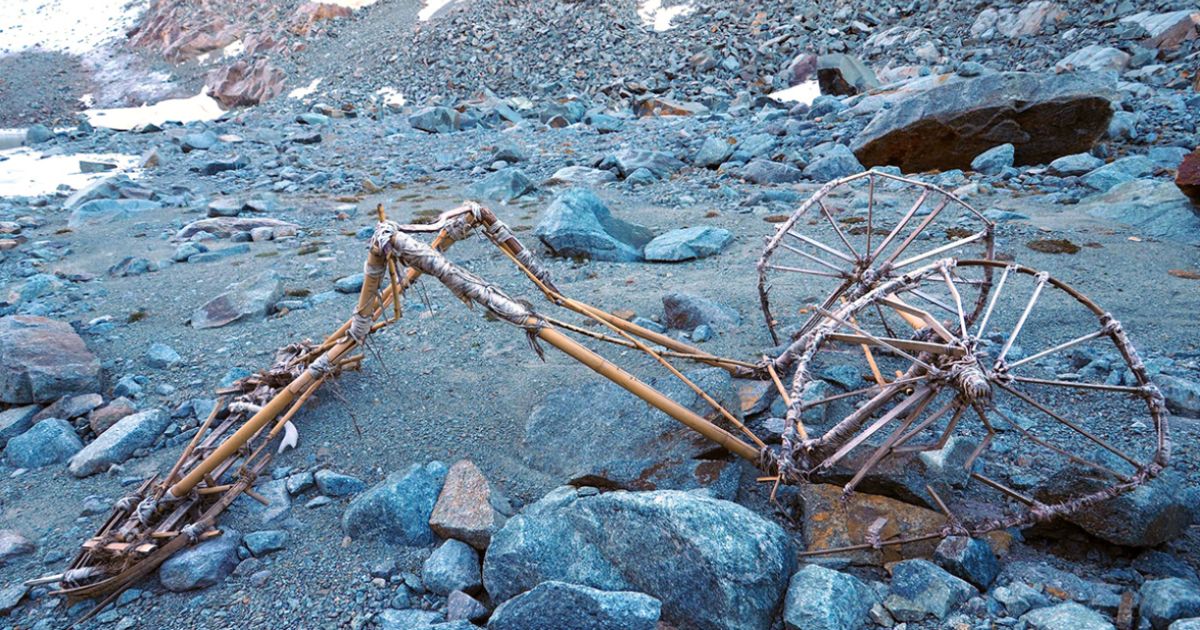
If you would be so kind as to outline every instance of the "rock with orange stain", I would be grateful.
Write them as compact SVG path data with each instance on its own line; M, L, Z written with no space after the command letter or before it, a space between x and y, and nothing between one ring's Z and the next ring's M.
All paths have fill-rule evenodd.
M895 537L903 538L937 532L946 522L945 516L940 513L883 496L855 493L843 504L841 487L825 484L816 484L798 487L804 507L804 527L806 550L813 551L844 547L868 542L869 532L874 526L883 540ZM880 565L905 559L931 556L939 540L934 539L905 545L891 545L876 549L864 549L828 555L858 565Z

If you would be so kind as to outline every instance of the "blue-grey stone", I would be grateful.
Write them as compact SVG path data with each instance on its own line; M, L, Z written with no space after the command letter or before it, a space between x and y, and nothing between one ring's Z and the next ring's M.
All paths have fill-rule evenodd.
M1144 156L1129 156L1109 163L1086 174L1081 178L1084 184L1093 189L1102 192L1106 192L1118 185L1138 179L1152 174L1154 170L1154 163L1148 158Z
M71 425L63 419L49 418L37 423L23 433L9 439L4 452L6 462L11 466L18 468L37 468L65 461L80 450L83 446Z
M521 169L510 167L498 170L470 188L470 195L486 200L509 202L533 191L537 188Z
M1021 220L1029 220L1029 216L1021 213L993 208L983 211L985 217L995 222L1005 222Z
M167 369L173 367L181 362L182 358L175 349L165 344L159 342L155 342L147 349L146 356L146 362L150 367L158 369Z
M670 293L663 296L664 321L669 329L690 330L706 323L715 330L727 330L735 327L741 323L740 315L732 308L710 299L686 293Z
M694 166L705 168L717 168L733 155L734 147L726 138L714 136L707 136L691 161Z
M637 149L624 149L606 158L604 162L613 166L617 171L620 177L625 178L639 169L644 168L649 171L658 179L665 179L685 166L683 162L671 155L663 152Z
M152 409L126 416L104 432L72 457L69 464L69 470L75 477L84 477L108 470L112 465L122 463L138 449L152 446L170 422L169 414L160 409Z
M1147 550L1134 559L1131 567L1147 579L1175 577L1187 580L1196 583L1200 583L1200 577L1187 561L1174 555L1159 550Z
M315 482L320 492L324 495L337 498L347 496L361 492L366 488L366 484L361 480L353 476L337 473L327 469L317 471L314 475Z
M345 534L351 537L371 537L400 545L421 546L432 544L437 540L429 525L429 520L447 473L447 467L442 462L434 461L423 466L415 464L403 473L393 472L382 482L359 495L350 503L342 517L342 527Z
M1186 148L1175 146L1156 146L1149 149L1147 156L1156 166L1171 170L1178 169L1184 158L1190 151Z
M134 398L141 394L144 388L134 375L125 375L120 378L113 389L113 397L123 397Z
M139 199L97 199L82 204L75 208L68 220L68 226L74 228L90 225L120 221L137 217L145 212L159 209L163 207L161 202Z
M977 590L968 583L952 575L929 561L918 559L897 562L892 568L892 580L889 593L883 604L897 621L915 622L931 617L942 620L973 596L977 595Z
M3 449L10 439L27 431L33 424L32 420L41 408L37 405L28 405L0 411L0 449Z
M286 531L280 530L263 530L250 533L244 536L243 542L252 555L256 557L260 557L285 548L288 540L288 535Z
M979 589L986 590L1000 572L1000 566L989 543L985 540L963 536L951 536L942 540L935 550L934 559L937 564L952 574L970 583Z
M316 112L304 112L296 116L296 122L301 124L314 126L323 125L329 123L331 119L327 116Z
M251 247L246 243L240 243L228 247L194 254L187 259L187 263L194 264L213 262L219 261L234 256L249 253ZM240 232L236 234L248 234L245 232Z
M866 627L868 623L868 611L879 600L873 589L856 577L814 564L810 564L803 567L792 576L787 592L783 618L787 630L846 630Z
M596 260L626 262L642 260L642 247L653 237L648 229L614 218L605 204L591 191L584 189L571 189L558 196L547 210L533 232L555 255L571 257L584 257Z
M145 258L126 256L108 269L108 275L116 277L125 277L142 275L146 273L158 271L159 267L157 264Z
M1141 615L1149 620L1154 630L1165 630L1175 621L1200 616L1200 585L1180 578L1166 578L1166 579L1146 581L1139 590L1141 597Z
M26 129L25 138L25 143L30 146L44 143L54 138L54 133L46 126L42 124L34 124Z
M477 550L461 541L450 539L442 543L423 564L421 576L424 584L429 591L441 595L446 595L455 590L473 592L482 586L480 558Z
M248 167L250 163L249 159L241 155L235 155L228 158L209 161L202 164L198 169L200 173L207 176L211 176L223 172L238 170Z
M632 187L650 185L655 183L660 179L650 169L644 168L638 168L625 177L625 182Z
M445 619L440 612L414 609L400 610L389 609L378 614L375 619L380 630L428 630Z
M1082 175L1104 166L1104 160L1085 152L1064 156L1053 160L1048 166L1048 174L1060 176L1077 176Z
M201 253L209 251L209 248L201 243L189 241L178 246L173 254L171 259L176 262L186 262L192 256Z
M206 131L186 134L181 140L181 148L186 152L197 150L206 150L211 148L219 142L217 135L212 130L204 130Z
M793 183L799 181L803 178L803 172L789 164L763 159L755 159L741 169L739 174L745 180L755 184L786 183Z
M1015 145L1008 143L991 148L981 153L971 161L971 170L987 175L998 175L1014 165L1015 153Z
M691 331L691 337L693 341L702 343L711 340L714 335L712 328L707 324L701 324Z
M204 588L218 583L228 576L238 564L238 556L237 551L240 544L241 536L236 530L224 527L221 535L192 547L187 548L172 556L161 565L158 572L160 583L170 591L180 592Z
M1137 135L1138 116L1135 112L1119 111L1113 113L1112 117L1108 124L1106 133L1108 138L1116 140L1133 140Z
M996 587L992 592L992 598L1003 606L1009 617L1019 617L1031 610L1051 605L1049 597L1039 590L1022 581L1014 581L1007 585Z
M645 260L659 262L675 262L707 257L718 253L732 241L732 235L728 230L707 226L694 226L669 231L654 238L644 246L643 253Z
M607 591L565 582L549 580L499 605L487 624L488 630L527 630L535 628L542 630L653 630L658 626L662 605L658 599L642 593L626 591Z
M358 273L340 278L335 281L334 286L335 291L346 294L357 294L361 291L365 278L364 273Z
M1030 630L1115 630L1115 626L1099 613L1075 602L1067 602L1037 609L1020 617Z
M594 493L567 487L556 489L509 520L493 538L484 562L484 586L495 601L505 601L546 581L561 581L608 591L636 591L662 601L662 620L672 626L700 630L769 628L796 562L789 536L778 525L737 504L689 492L667 491Z
M862 172L864 168L852 151L846 145L836 144L817 159L808 164L803 170L803 175L810 179L822 182L838 179Z
M744 163L757 158L770 159L775 151L779 143L778 139L774 135L767 133L755 133L741 140L737 145L730 157L732 161Z
M430 133L446 133L457 131L460 127L460 121L458 112L448 107L428 107L419 110L409 116L408 120L410 125L416 129Z

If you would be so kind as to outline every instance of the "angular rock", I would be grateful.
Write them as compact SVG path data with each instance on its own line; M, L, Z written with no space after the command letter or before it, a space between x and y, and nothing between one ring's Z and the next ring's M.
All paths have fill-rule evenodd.
M845 145L837 144L803 169L803 176L816 181L826 182L845 177L862 172L864 168L852 151Z
M505 517L492 507L492 492L489 482L475 464L469 460L463 459L451 466L430 518L430 528L441 537L461 540L482 551L488 547L492 536L505 522Z
M159 568L158 572L160 583L170 591L180 592L209 587L220 582L234 570L238 563L237 551L241 541L241 536L237 531L226 527L222 529L222 534L214 538L183 550L167 559Z
M822 94L838 96L850 96L879 87L879 82L874 72L858 58L850 55L836 53L821 55L817 60L816 70L819 87Z
M1058 4L1044 0L1037 0L1021 5L1021 9L1013 8L995 9L989 8L982 11L970 28L970 32L973 37L978 37L993 29L1009 39L1039 34L1047 22L1057 22L1067 17L1067 13Z
M138 449L150 447L163 432L170 421L169 415L160 409L152 409L124 417L73 456L69 463L69 471L76 477L84 477L108 470L112 465L122 463Z
M856 138L852 146L857 157L866 166L893 165L907 171L966 169L977 154L998 144L1011 143L1015 148L1015 164L1044 164L1063 155L1088 151L1105 132L1112 115L1111 90L1090 75L1074 74L1044 75L1016 72L1002 72L944 84L899 100L892 108L881 111Z
M1075 176L1082 175L1104 166L1104 161L1087 153L1078 153L1057 158L1048 165L1048 172L1053 175L1064 176Z
M1090 187L1101 192L1106 192L1117 185L1135 180L1152 174L1155 168L1153 162L1144 156L1129 156L1114 161L1086 174L1082 178L1083 183Z
M449 133L461 129L459 113L453 109L446 107L426 107L409 116L408 122L413 128L430 133Z
M533 182L519 168L507 167L499 170L489 175L483 180L470 188L470 194L481 199L507 202L518 198L535 190Z
M375 617L380 630L429 630L444 619L439 612L412 609L408 610L393 610L389 609L382 612Z
M137 217L145 212L163 208L163 204L158 202L140 199L98 199L81 204L73 210L68 220L68 226L72 228L78 228L91 225L121 221Z
M448 595L446 608L447 620L451 622L460 620L480 623L487 619L490 613L489 609L477 599L462 591L453 591ZM469 625L462 630L474 630L474 626Z
M856 492L843 505L841 487L829 484L815 484L800 487L799 492L802 503L806 549L826 549L856 544L866 539L868 528L880 518L888 518L888 524L883 534L885 538L893 535L904 536L936 530L945 524L945 517L940 513L885 497ZM875 550L862 550L835 555L829 557L847 560L853 564L878 565L906 558L931 556L935 546L934 541L901 546L890 546Z
M33 419L38 413L40 407L36 405L22 406L0 411L0 449L4 448L10 439L27 431L33 424Z
M168 369L175 366L182 361L182 358L176 350L166 344L155 342L147 349L146 356L146 362L150 367L158 369Z
M316 484L321 494L334 498L347 496L361 492L366 488L366 484L361 480L352 476L334 472L327 469L316 471L314 478Z
M238 233L249 232L261 228L270 228L275 238L294 235L299 228L296 224L275 219L255 217L251 218L220 217L199 220L191 222L178 231L172 238L177 241L190 239L197 234L204 233L210 234L218 238L228 238Z
M235 155L225 159L212 160L205 162L195 170L206 176L210 176L229 171L239 170L245 168L250 164L249 159L241 155Z
M22 534L14 530L4 530L0 530L0 567L12 560L20 556L31 554L36 550L36 546Z
M570 257L583 257L604 261L628 262L641 260L643 246L653 237L647 228L615 219L605 204L591 191L584 189L571 189L558 196L547 210L535 229L534 234L556 255Z
M605 183L616 181L617 177L612 171L580 166L567 166L559 169L544 182L546 186L568 184L566 185L598 186Z
M684 101L653 96L635 103L634 112L638 117L657 116L684 116L703 115L708 113L709 109L701 103Z
M88 414L88 422L94 433L98 435L103 433L123 418L138 411L131 400L123 397L119 397L98 408Z
M1200 148L1185 156L1178 168L1175 180L1176 185L1195 205L1200 206Z
M873 589L854 576L817 565L811 564L803 567L792 576L786 597L783 618L787 630L838 630L867 627L869 610L879 600Z
M934 561L949 573L970 583L981 590L986 590L1000 573L1000 566L990 545L985 540L963 536L951 536L942 540L935 550Z
M1171 50L1177 48L1185 41L1193 40L1199 36L1198 29L1200 25L1200 12L1190 9L1166 13L1156 14L1149 11L1144 11L1122 18L1120 23L1130 23L1144 28L1149 37L1140 42L1144 47Z
M227 290L194 311L191 320L192 327L200 329L221 327L244 319L265 317L270 312L276 302L283 297L283 280L275 270L267 270L240 282L229 285Z
M1168 578L1159 580L1149 580L1142 585L1139 592L1141 596L1141 615L1149 620L1154 630L1165 630L1175 621L1200 616L1200 585L1178 578Z
M288 540L288 535L286 531L280 530L264 530L250 533L244 536L243 541L247 548L253 556L260 557L285 548Z
M37 316L14 315L0 318L0 402L13 404L42 403L49 402L71 394L96 392L99 388L100 363L69 324Z
M1057 605L1039 608L1020 617L1020 621L1024 621L1031 630L1115 630L1115 626L1099 613L1075 602L1066 602Z
M976 589L968 583L948 573L932 563L922 559L913 559L899 562L892 566L892 580L889 593L883 604L896 620L917 622L929 617L942 620L977 593Z
M625 591L607 591L559 581L549 580L503 603L493 614L487 626L489 630L528 630L534 628L543 630L656 630L663 606L659 600L641 593Z
M789 164L763 159L755 159L741 169L738 174L745 180L758 185L773 183L793 183L799 181L803 178L803 172Z
M1040 591L1021 581L1015 581L1006 586L997 586L992 593L993 599L1003 606L1009 617L1019 617L1030 610L1046 607L1050 605L1050 599Z
M1056 71L1079 71L1100 72L1108 70L1122 72L1129 66L1131 55L1116 48L1095 44L1090 44L1070 54L1055 65Z
M669 154L657 151L634 149L624 149L614 154L604 161L612 163L622 178L627 177L635 171L644 168L651 172L657 179L665 179L685 166L683 162Z
M258 58L251 63L241 60L210 72L206 79L209 94L218 100L225 108L252 106L268 100L282 93L286 76L283 70L275 66L266 58Z
M432 545L437 539L429 526L429 520L447 473L447 467L442 462L434 461L422 466L415 464L403 473L393 472L382 482L356 497L347 508L342 518L342 528L345 535L355 538L368 536L395 544L414 546Z
M259 495L267 500L268 504L264 505L247 496L239 499L235 506L244 508L252 519L263 526L279 526L286 522L291 513L291 495L287 492L287 479L279 479L257 484L254 489Z
M643 256L647 261L662 262L675 262L702 258L717 254L732 241L732 235L728 230L706 226L696 226L669 231L656 237L647 243L643 249Z
M37 468L65 461L80 450L83 446L71 425L63 419L51 418L37 423L25 432L9 440L4 451L5 461L11 466L18 468Z
M480 558L479 553L472 547L458 540L450 539L437 548L423 564L421 577L426 588L431 592L441 595L447 595L453 591L476 592L482 585Z
M676 491L585 493L566 487L557 489L509 520L494 537L484 562L484 585L494 600L502 602L551 579L609 591L637 591L662 601L662 621L674 626L700 630L768 628L781 599L795 562L790 540L782 528L739 505L696 494Z
M1079 204L1079 209L1094 217L1118 222L1129 226L1140 236L1166 240L1187 244L1200 245L1200 216L1190 200L1171 182L1148 179L1139 179L1116 185L1107 192L1089 197Z
M17 607L24 598L30 588L20 581L15 583L0 589L0 615L8 615Z
M1180 416L1192 418L1200 418L1200 382L1164 374L1155 376L1155 383L1163 394L1169 411Z
M664 309L664 322L670 329L690 330L702 325L707 325L717 330L728 330L740 325L741 319L736 310L713 300L686 293L670 293L663 296L662 300Z
M1011 144L1003 144L987 150L975 157L971 163L971 170L987 175L998 175L1002 173L1008 168L1012 168L1014 163L1015 147Z
M733 153L735 145L723 137L707 136L691 162L695 166L705 168L716 168L728 160Z

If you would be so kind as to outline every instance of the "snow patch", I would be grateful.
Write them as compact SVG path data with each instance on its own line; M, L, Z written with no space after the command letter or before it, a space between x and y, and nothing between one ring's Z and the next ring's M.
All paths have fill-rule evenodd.
M82 154L45 156L40 152L27 147L0 151L0 197L35 196L53 193L62 185L72 189L79 189L97 180L119 173L124 173L136 176L135 167L138 157L119 154ZM117 164L115 169L99 173L82 173L80 160Z
M405 98L397 89L390 87L382 87L374 93L381 96L384 105L394 107L402 107L406 102Z
M784 101L800 103L810 106L814 99L821 94L818 82L814 80L809 80L789 88L772 93L768 97L778 101Z
M80 54L90 52L110 40L123 36L149 4L149 0L4 0L0 5L0 52L14 53L32 49Z
M443 8L455 0L426 0L425 5L418 13L419 20L424 21L428 21Z
M375 4L379 0L323 0L323 2L349 8L354 10Z
M657 31L665 31L673 28L672 21L678 18L690 15L697 10L696 6L690 3L685 3L664 7L662 0L643 0L639 3L637 11L645 26L651 26Z
M195 97L163 100L151 105L136 107L105 109L90 109L83 112L93 126L119 130L129 130L149 124L159 125L171 121L184 123L198 121L211 121L221 116L225 112L216 100L203 92Z
M308 86L294 89L288 93L288 98L293 99L301 99L313 94L324 78L318 78L311 81Z

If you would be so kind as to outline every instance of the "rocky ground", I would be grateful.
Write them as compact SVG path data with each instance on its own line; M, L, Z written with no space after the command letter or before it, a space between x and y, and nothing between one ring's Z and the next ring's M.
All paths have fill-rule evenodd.
M1191 628L1199 625L1200 373L1200 205L1200 14L1183 2L969 3L701 2L664 32L646 25L635 4L459 0L424 21L415 2L384 0L356 10L290 2L155 2L118 50L125 68L167 69L176 97L207 87L230 110L217 121L152 124L117 132L73 118L83 93L126 106L99 65L49 50L0 57L0 125L20 127L27 147L0 152L0 185L17 156L129 155L135 169L101 158L90 185L0 198L0 548L0 628L61 628L95 603L67 601L24 580L61 571L131 485L169 468L214 403L214 391L270 364L276 347L324 337L351 313L378 203L397 221L423 222L469 198L485 202L541 257L564 292L727 356L754 362L774 345L759 313L754 264L777 223L825 182L874 167L944 186L996 222L996 256L1050 272L1119 318L1167 400L1173 449L1169 471L1148 486L1058 523L910 549L818 559L798 555L882 514L912 526L942 518L902 489L942 479L933 466L981 435L977 427L912 470L886 471L846 506L828 484L785 489L774 498L755 468L710 445L553 350L539 361L520 332L466 309L438 283L426 279L407 295L402 322L374 337L363 371L344 374L300 414L298 447L280 454L258 486L269 507L243 496L221 520L223 535L179 555L100 614L90 627L613 628ZM1077 396L1057 399L1109 440L1147 454L1154 439L1144 411ZM779 409L764 386L708 369L688 373L755 427L768 430ZM454 260L549 311L504 256L478 237L453 248ZM1011 431L998 439L999 457L980 466L1033 491L1074 478L1020 457L1022 439ZM608 347L601 352L702 412L707 407L646 357ZM1061 371L1114 384L1130 381L1113 354L1077 354ZM1069 319L1057 311L1022 334L1025 349L1053 346ZM817 80L823 95L801 105L766 95ZM779 296L803 305L825 297L812 283ZM858 224L866 190L845 199L845 227ZM837 236L821 222L803 222L805 233L830 244ZM1069 431L1056 435L1074 453L1092 446ZM823 387L840 392L846 381L821 372Z

